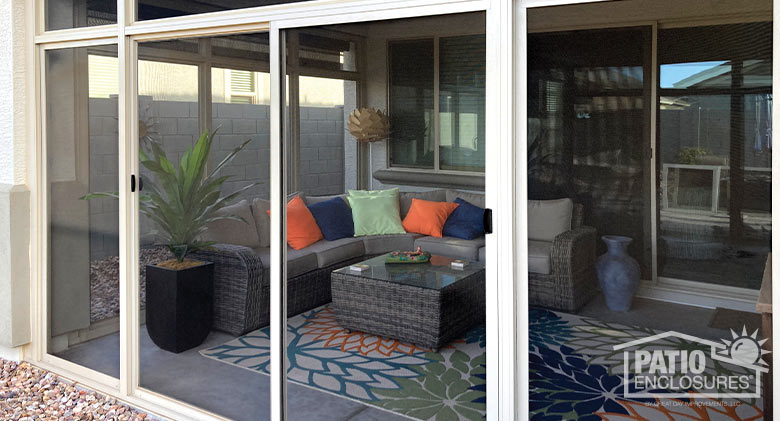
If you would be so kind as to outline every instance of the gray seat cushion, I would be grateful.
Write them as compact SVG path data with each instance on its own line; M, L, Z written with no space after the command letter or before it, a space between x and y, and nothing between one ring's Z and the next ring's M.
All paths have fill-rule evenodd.
M225 219L213 221L207 224L207 230L204 236L204 240L213 241L219 243L233 244L252 248L262 246L262 242L259 237L252 211L249 203L246 199L239 202L221 209L216 213L220 216L236 216L242 218L244 221L229 219Z
M418 192L401 192L399 195L400 215L402 220L405 218L409 211L412 203L412 199L415 198L428 201L441 202L446 201L446 190L430 190L432 191Z
M414 239L424 237L420 234L410 233L405 234L375 235L359 237L364 241L365 254L369 255L386 253L394 251L399 251L414 250Z
M527 205L528 219L528 238L532 240L541 241L553 241L557 235L570 230L572 226L572 217L574 205L572 199L564 198L565 199L547 200L529 200Z
M479 249L485 246L485 241L484 236L472 240L468 240L451 237L444 237L440 238L436 237L426 236L415 240L414 247L421 246L423 251L427 251L435 255L439 255L473 261L479 260Z
M454 190L446 190L446 201L453 202L459 197L464 200L478 207L485 208L485 197L484 193L474 192L470 192Z
M348 204L347 198L347 194L345 193L343 194L335 195L313 196L305 196L304 199L307 206L326 201L338 197L345 201L344 202Z
M361 238L350 237L333 241L321 240L303 249L312 252L316 254L319 268L323 268L353 258L364 256L364 244Z
M318 259L316 254L308 249L297 250L287 247L287 263L288 279L314 270L318 269ZM262 247L253 249L263 263L265 270L270 270L271 265L270 252L270 248L266 247Z
M270 204L269 200L259 198L255 198L252 202L252 214L254 218L257 232L259 237L259 247L270 247L270 217L267 212L270 208ZM300 192L296 192L288 195L288 202L296 196L300 194Z
M485 247L481 247L478 252L478 258L480 262L485 262L486 258L486 249Z
M544 241L528 240L528 262L529 272L548 275L551 271L551 262L550 255L552 246L552 242Z

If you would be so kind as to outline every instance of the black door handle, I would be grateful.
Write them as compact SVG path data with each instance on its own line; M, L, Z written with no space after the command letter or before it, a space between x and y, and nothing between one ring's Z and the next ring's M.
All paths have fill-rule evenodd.
M130 181L130 188L131 192L135 192L136 188L136 179L134 174L131 174Z

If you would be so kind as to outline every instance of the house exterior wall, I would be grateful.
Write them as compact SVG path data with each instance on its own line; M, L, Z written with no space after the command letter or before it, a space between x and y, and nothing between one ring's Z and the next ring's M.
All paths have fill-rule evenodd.
M30 341L31 330L30 319L30 261L29 257L30 221L30 192L27 184L27 132L28 116L27 73L28 29L26 23L26 8L29 2L2 0L0 4L0 88L4 94L0 98L0 357L18 359L22 356L19 346Z

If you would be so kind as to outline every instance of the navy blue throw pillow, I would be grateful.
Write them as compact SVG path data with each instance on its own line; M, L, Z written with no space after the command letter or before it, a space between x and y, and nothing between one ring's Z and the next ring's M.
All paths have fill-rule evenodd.
M310 205L308 207L314 217L317 224L326 240L331 241L354 236L354 227L351 209L341 197L335 197L335 198Z
M449 216L443 228L442 232L444 236L454 237L469 240L477 238L484 235L484 217L485 209L476 206L458 197L454 202L459 205Z

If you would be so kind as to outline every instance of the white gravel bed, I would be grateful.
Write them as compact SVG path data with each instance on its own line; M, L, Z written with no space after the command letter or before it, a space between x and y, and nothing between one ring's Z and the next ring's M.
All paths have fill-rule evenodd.
M66 381L55 374L24 362L20 363L0 359L0 420L44 420L48 421L93 420L113 420L130 421L160 419L146 414L121 403L112 397L103 395Z
M119 256L110 256L103 259L92 261L90 265L90 286L91 292L90 299L91 303L90 318L91 323L119 316ZM141 250L140 257L140 298L141 308L145 307L145 269L147 264L154 264L174 257L166 247L156 247Z

